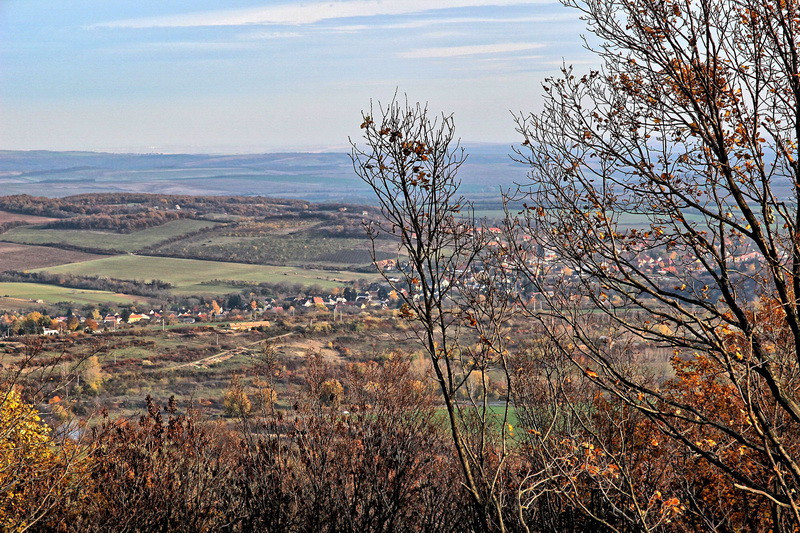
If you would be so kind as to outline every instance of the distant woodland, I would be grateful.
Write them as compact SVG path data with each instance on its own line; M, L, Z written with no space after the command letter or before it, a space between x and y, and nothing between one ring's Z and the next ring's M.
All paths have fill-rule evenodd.
M89 194L58 198L38 197L27 195L0 196L0 211L58 218L62 220L48 223L45 227L67 229L90 229L126 233L160 225L184 217L202 217L212 215L227 217L286 218L318 218L329 219L340 225L354 224L348 221L348 215L372 208L350 206L350 213L346 213L348 206L344 204L315 204L294 200L278 200L260 197L245 197L185 196L118 193L114 194Z

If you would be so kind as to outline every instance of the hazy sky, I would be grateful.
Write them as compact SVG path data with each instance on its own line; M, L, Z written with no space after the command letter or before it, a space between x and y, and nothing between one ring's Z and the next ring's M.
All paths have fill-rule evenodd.
M553 2L509 0L336 0L320 2L173 0L0 0L0 149L66 149L151 152L261 152L285 149L324 149L345 147L348 135L357 135L360 113L372 100L390 100L396 88L413 100L428 101L431 109L455 113L457 131L466 142L517 142L510 111L533 111L540 105L541 79L557 72L563 60L583 72L593 59L582 47L580 35L586 31L576 12Z

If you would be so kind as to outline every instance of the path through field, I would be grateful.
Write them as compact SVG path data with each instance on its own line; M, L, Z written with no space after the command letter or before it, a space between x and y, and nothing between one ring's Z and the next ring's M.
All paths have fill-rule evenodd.
M160 371L170 371L191 366L200 367L204 366L206 367L226 360L244 351L249 347L260 343L272 341L294 335L294 332L291 332L265 339L261 339L254 342L242 345L232 349L216 353L206 357L185 363L183 363L159 370Z

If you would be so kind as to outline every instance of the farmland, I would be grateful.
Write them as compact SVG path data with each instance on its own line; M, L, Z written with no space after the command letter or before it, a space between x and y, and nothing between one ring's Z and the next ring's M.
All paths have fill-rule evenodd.
M13 243L0 242L0 271L13 270L28 270L96 259L104 256L69 250L65 250L51 247L26 245Z
M216 223L202 220L186 219L179 219L159 226L125 234L102 231L61 229L47 229L40 226L24 226L15 228L3 234L0 238L7 241L18 243L42 245L64 245L101 250L125 252L135 252L144 248L152 246L169 239L185 234L213 227Z
M56 220L55 218L47 217L18 213L16 213L0 210L0 224L3 224L11 222L23 222L27 224L40 224Z
M228 260L251 263L294 266L311 265L339 267L355 266L362 267L368 266L372 260L368 247L369 243L366 238L342 237L334 237L318 234L315 228L292 232L260 232L249 231L245 234L234 228L222 227L185 239L156 248L155 252L169 256L203 258L218 260ZM380 252L376 254L379 260L396 257L396 253Z
M0 310L29 308L37 299L46 304L68 300L78 304L97 301L97 296L72 291L76 288L110 294L139 295L157 300L161 304L193 297L219 297L246 292L247 286L263 285L279 287L282 295L302 293L301 287L312 287L319 293L365 281L377 281L363 224L377 215L374 208L341 204L311 204L302 201L246 196L211 197L118 193L50 198L21 195L0 197L1 208L10 217L20 212L20 219L0 228L0 269L5 283L20 283L3 303ZM377 259L396 258L396 242L381 239L377 251ZM122 305L133 301L124 295L104 300ZM55 292L42 295L38 284L53 285ZM24 283L31 284L27 295Z
M231 291L236 288L224 281L282 283L312 285L318 285L324 288L340 287L353 280L362 278L376 279L376 275L342 271L329 271L277 266L254 265L237 263L163 257L125 255L104 258L86 262L64 265L39 270L54 273L65 273L86 276L111 276L121 279L151 280L158 279L173 284L175 294L200 294L213 295ZM208 283L219 279L220 283Z
M51 304L68 301L78 305L111 303L123 305L137 302L147 302L146 298L113 293L105 291L88 290L33 283L0 282L0 298L4 299L10 308L17 307L22 309L27 308L38 300ZM18 300L15 307L14 300Z

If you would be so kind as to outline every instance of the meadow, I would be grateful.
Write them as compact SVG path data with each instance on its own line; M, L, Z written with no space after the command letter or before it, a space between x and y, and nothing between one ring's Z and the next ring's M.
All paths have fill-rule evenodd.
M215 295L238 290L233 284L225 284L226 280L255 283L282 283L312 285L318 285L324 288L340 287L357 279L376 280L378 275L344 271L334 271L294 268L295 267L257 265L216 261L133 255L122 255L83 262L39 269L37 270L53 273L66 273L87 276L106 276L121 279L149 280L157 279L174 284L173 293L188 295Z
M153 246L168 239L216 226L215 222L191 219L178 219L162 225L126 234L88 230L49 229L39 226L27 226L14 228L1 235L2 240L18 243L42 245L65 245L102 250L124 252L135 252L144 248Z
M16 307L23 309L28 308L39 299L46 304L52 304L69 301L77 305L98 304L110 303L122 305L149 301L144 297L119 294L106 291L88 290L34 283L0 282L0 297L3 301L3 309L10 309Z

